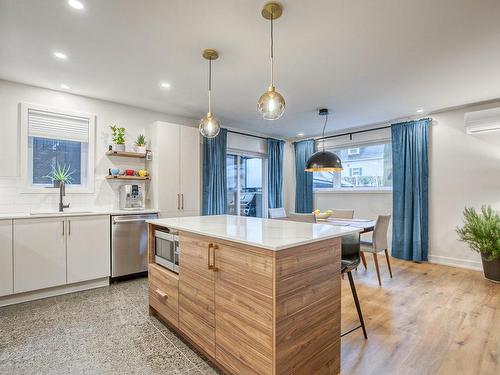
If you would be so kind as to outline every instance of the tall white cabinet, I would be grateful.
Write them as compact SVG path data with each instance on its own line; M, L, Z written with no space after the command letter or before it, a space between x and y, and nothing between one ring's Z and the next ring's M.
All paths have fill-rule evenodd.
M13 254L12 231L12 220L0 220L0 296L9 295L13 293Z
M196 128L158 121L149 126L148 131L153 157L151 164L152 178L150 185L150 194L153 206L159 209L163 217L187 216L196 216L201 214L201 148L199 130Z

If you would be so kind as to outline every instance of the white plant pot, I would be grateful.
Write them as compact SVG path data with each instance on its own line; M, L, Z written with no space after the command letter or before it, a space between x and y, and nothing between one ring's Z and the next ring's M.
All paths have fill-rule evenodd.
M125 144L113 144L113 149L114 151L123 152L125 151Z
M146 146L136 146L136 152L138 153L145 154L146 152Z

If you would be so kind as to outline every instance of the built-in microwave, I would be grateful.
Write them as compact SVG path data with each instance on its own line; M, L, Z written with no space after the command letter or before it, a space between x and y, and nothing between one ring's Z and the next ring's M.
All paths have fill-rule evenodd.
M167 231L155 230L154 238L155 244L155 262L160 265L178 274L179 268L179 240L178 235L179 234Z

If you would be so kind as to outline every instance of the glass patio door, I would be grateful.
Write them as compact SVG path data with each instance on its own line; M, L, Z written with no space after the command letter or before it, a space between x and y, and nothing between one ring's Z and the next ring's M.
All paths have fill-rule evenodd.
M234 215L254 217L266 217L267 213L267 201L265 171L265 159L261 157L256 156L233 154L227 154L226 160L227 172L227 182L228 214Z

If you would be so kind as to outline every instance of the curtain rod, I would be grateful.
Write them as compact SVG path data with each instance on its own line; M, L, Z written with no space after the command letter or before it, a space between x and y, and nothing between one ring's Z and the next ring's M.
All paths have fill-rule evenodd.
M352 135L357 134L373 131L385 129L390 128L393 126L391 125L387 125L385 126L384 126L368 129L349 132L322 137L312 138L316 141L317 140L323 140L332 138L345 136L349 136L349 138L352 142ZM432 121L432 117L426 117L420 120L428 119Z
M227 129L227 132L230 133L246 136L251 137L258 138L266 140L270 137L267 137L255 135L245 133L232 130Z

